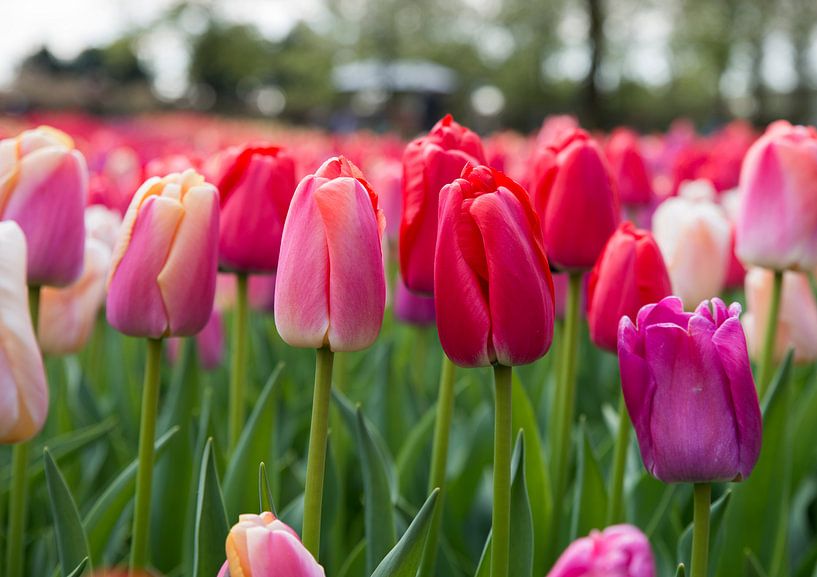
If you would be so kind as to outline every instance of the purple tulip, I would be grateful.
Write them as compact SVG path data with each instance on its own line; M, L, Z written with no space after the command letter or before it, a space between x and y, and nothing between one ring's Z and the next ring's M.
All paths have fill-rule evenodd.
M578 539L568 546L546 577L654 577L656 573L654 557L647 537L636 527L629 525L615 525L607 528L601 532L593 530L589 536Z
M684 312L681 300L673 296L642 308L637 315L637 326L627 317L622 318L619 329L618 350L624 398L637 435L644 465L654 477L667 483L680 482L698 483L746 479L752 470L760 453L762 424L757 394L750 366L745 336L739 320L740 305L735 303L728 307L718 298L702 302L693 314Z
M395 316L400 322L421 326L435 324L435 309L433 297L411 292L405 285L402 278L398 278L396 284L395 292L394 311Z

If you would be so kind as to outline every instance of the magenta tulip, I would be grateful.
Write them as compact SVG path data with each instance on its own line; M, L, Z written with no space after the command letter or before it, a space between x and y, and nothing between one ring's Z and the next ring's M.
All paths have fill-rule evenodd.
M413 293L406 287L401 278L396 279L396 286L394 300L394 315L400 321L409 324L422 326L425 325L433 325L435 321L434 297Z
M589 536L578 539L569 545L550 572L547 577L654 577L656 573L655 561L649 541L639 529L630 525L614 525L601 532L593 530Z

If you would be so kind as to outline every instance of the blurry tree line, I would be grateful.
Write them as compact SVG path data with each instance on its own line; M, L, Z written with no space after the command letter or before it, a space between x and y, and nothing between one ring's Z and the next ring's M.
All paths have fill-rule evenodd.
M219 18L219 0L180 2L147 29L134 31L109 45L87 49L71 61L58 60L44 48L29 57L20 67L20 78L83 78L95 82L88 107L125 112L130 105L109 95L120 86L152 86L154 71L142 48L157 27L173 30L184 39L188 90L179 99L140 101L139 107L194 106L222 113L276 116L288 122L402 128L408 132L424 127L445 110L483 130L505 127L531 131L550 113L577 113L587 126L605 128L626 123L645 129L662 128L679 116L689 117L705 128L739 115L759 123L783 116L802 122L814 122L817 111L817 2L813 0L524 0L324 0L324 15L318 24L298 21L283 38L265 38L253 24L235 24ZM455 81L450 90L399 89L387 84L354 91L338 89L336 78L339 66L356 62L394 63L403 61L426 62L447 67ZM199 24L189 27L192 12Z

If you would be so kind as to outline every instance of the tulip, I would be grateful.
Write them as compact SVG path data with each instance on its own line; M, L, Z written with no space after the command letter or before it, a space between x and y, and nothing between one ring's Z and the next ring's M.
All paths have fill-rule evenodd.
M120 232L122 224L122 218L118 212L107 208L101 205L93 205L85 208L85 226L87 239L94 239L101 242L112 252L115 248Z
M588 286L588 298L587 313L591 339L600 348L613 352L617 350L618 325L622 315L634 319L641 307L659 300L671 294L671 285L665 264L658 247L649 231L638 229L630 222L623 222L611 237L590 275Z
M224 339L222 317L218 310L214 309L210 319L203 329L194 337L199 363L204 371L212 371L222 364L224 353ZM170 339L168 343L168 357L171 363L177 362L179 355L181 342L177 339Z
M730 259L730 225L722 209L713 202L715 192L709 181L690 181L682 186L679 197L673 197L663 202L656 211L653 218L653 234L664 258L670 277L674 294L680 297L688 309L710 296L719 294L724 287Z
M27 249L25 236L20 226L13 222L1 222L0 227L0 336L0 349L4 374L0 384L0 444L22 443L32 438L41 430L48 412L48 391L43 363L29 312L26 273Z
M416 325L427 325L434 324L435 320L434 298L411 292L405 285L401 278L397 278L394 306L394 313L396 318L404 323Z
M295 347L318 348L327 346L333 351L352 351L364 349L373 343L379 332L385 308L385 278L380 240L384 224L381 211L377 208L377 197L356 167L343 157L336 157L325 162L314 175L306 176L297 187L284 228L275 291L275 320L278 331L284 341Z
M84 241L85 237L83 213L88 193L88 173L84 158L67 135L48 126L22 132L16 137L0 141L0 220L15 220L26 235L28 250L27 274L29 286L66 286L77 279L82 271Z
M654 194L649 173L645 162L640 150L638 135L629 129L618 129L612 133L605 150L611 171L618 186L621 202L625 205L649 205L652 201Z
M124 334L156 339L168 336L191 336L201 330L210 318L214 300L217 262L218 196L217 190L192 169L181 173L174 173L161 179L156 177L147 180L136 193L125 216L121 234L115 249L108 283L107 316L111 325Z
M793 126L783 120L770 125L763 136L752 145L743 162L740 179L741 202L737 220L736 247L738 256L744 264L779 270L791 269L810 270L817 266L817 157L817 130L811 127Z
M438 208L441 189L459 177L466 164L485 164L485 157L481 141L478 135L455 122L448 114L434 126L427 136L415 140L406 147L403 158L403 209L399 240L400 258L400 271L408 288L416 292L431 293L434 288L434 259L438 225Z
M467 167L460 178L444 188L441 194L439 234L435 262L435 302L440 340L446 353L455 363L466 367L487 366L494 363L509 366L530 363L544 355L552 342L554 317L554 289L538 226L538 220L524 189L501 173L488 167Z
M77 281L65 288L45 287L41 290L38 325L38 336L43 353L51 355L62 355L75 353L81 350L88 341L93 331L97 316L105 298L105 287L112 251L100 241L90 238L86 241L83 273Z
M274 314L274 301L276 281L276 274L267 274L265 275L253 275L249 278L248 289L249 303L254 309L272 314Z
M718 298L701 303L693 314L684 312L681 300L676 297L666 297L656 304L647 305L639 311L636 325L627 316L621 319L618 350L623 393L638 439L644 465L653 476L667 483L685 482L706 483L717 481L739 481L750 474L758 457L761 443L761 416L744 334L739 319L740 305L736 303L728 307Z
M616 229L620 218L618 194L603 153L597 143L584 131L577 129L562 134L548 145L539 147L532 158L529 179L530 191L535 209L540 218L548 258L557 268L569 270L586 270L592 268L608 239Z
M227 560L219 573L219 577L324 577L324 570L303 545L295 532L269 512L265 512L260 515L250 514L239 515L239 522L231 528L226 541Z
M249 145L242 149L223 170L218 186L221 197L221 208L219 254L222 268L243 272L273 272L277 269L283 227L295 187L295 168L293 158L279 147L267 145Z
M565 550L549 573L547 577L654 577L656 573L655 561L649 541L639 529L631 525L617 525L608 527L601 532L595 530L588 536L577 539Z
M775 332L776 336L773 352L773 359L777 362L781 361L789 348L794 348L794 362L799 363L810 363L817 360L817 305L807 274L787 270L783 276L781 304ZM773 273L767 269L753 268L746 274L745 283L747 312L742 318L751 356L756 360L760 358L762 353L763 336L766 332L772 291Z

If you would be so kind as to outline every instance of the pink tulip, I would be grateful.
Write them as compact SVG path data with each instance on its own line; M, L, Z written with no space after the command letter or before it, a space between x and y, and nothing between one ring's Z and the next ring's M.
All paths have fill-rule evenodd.
M314 175L306 176L297 187L284 228L275 291L275 320L278 331L284 341L295 347L319 348L327 345L334 351L355 351L371 346L379 333L384 313L386 293L385 276L382 258L381 235L385 224L374 193L357 167L343 157L335 157L326 161Z
M324 570L303 545L295 532L269 512L265 512L260 515L250 514L239 515L239 522L233 526L227 538L226 545L227 561L219 572L219 577L325 577Z
M606 155L613 175L618 184L621 202L625 205L647 205L652 202L654 195L650 176L645 162L641 153L638 135L630 129L618 129L612 133L606 147Z
M554 316L554 288L542 242L539 223L525 190L500 172L485 166L467 166L460 178L444 188L440 195L440 223L435 262L435 304L439 336L445 353L456 364L467 367L486 366L495 363L510 366L530 363L544 355L552 343Z
M24 234L18 223L3 221L0 225L0 315L0 399L0 443L7 444L28 441L41 430L48 412L48 390L42 359L29 313L26 273L27 247Z
M810 363L817 360L817 303L807 274L789 271L784 274L774 353L774 359L777 363L782 360L789 348L794 348L794 362L799 363ZM753 268L747 273L745 280L747 311L742 320L746 332L750 353L754 359L760 358L768 320L773 278L773 273L767 269Z
M593 530L589 536L575 540L564 552L546 577L654 577L656 573L655 561L649 541L639 529L630 525L617 525L606 528L601 532Z
M22 132L16 138L0 141L0 220L15 220L25 233L28 247L28 284L34 286L48 285L65 286L76 280L82 272L83 250L85 238L83 212L88 194L88 173L84 158L67 135L48 126Z
M155 177L146 181L134 196L125 218L119 240L115 249L108 283L107 316L111 325L127 335L154 338L170 336L190 336L201 330L209 320L213 306L216 280L218 228L218 194L216 189L192 169L180 174L175 173L160 179Z
M420 294L413 293L406 287L401 278L397 278L396 283L394 302L394 315L400 321L409 324L417 325L421 326L426 325L434 325L435 319L434 298Z
M811 127L793 126L783 120L769 126L764 135L751 147L744 160L740 179L741 203L737 221L736 238L737 255L744 264L779 270L792 269L809 270L817 266L817 130Z
M111 250L100 241L90 238L86 241L83 273L77 281L65 288L43 287L40 298L38 337L43 353L51 355L62 355L76 353L84 347L93 332L97 316L105 299L105 288L111 257Z
M681 298L688 309L723 290L730 260L730 225L722 209L714 203L714 189L708 181L687 182L681 189L680 196L667 199L657 209L653 217L653 234L663 256L671 280L673 293Z
M267 274L263 275L251 275L249 278L249 302L251 307L256 310L274 314L274 303L276 280L276 274Z
M208 322L205 326L194 338L200 366L206 371L212 371L222 364L224 355L224 334L222 317L218 310L214 309ZM180 344L180 339L174 338L168 340L167 352L169 361L174 364L178 361Z
M115 248L120 232L122 224L122 218L119 212L107 208L101 205L93 205L86 208L84 218L87 239L94 239L100 241L112 252Z

